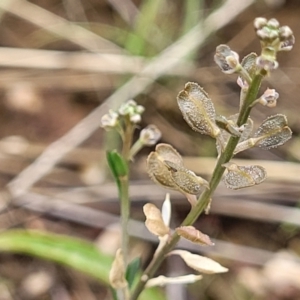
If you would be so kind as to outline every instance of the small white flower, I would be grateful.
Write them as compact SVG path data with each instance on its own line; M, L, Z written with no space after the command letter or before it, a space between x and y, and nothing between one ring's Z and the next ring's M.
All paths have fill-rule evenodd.
M101 124L100 126L106 129L110 129L115 127L117 125L118 121L118 119L119 115L115 112L111 110L108 110L110 111L106 114L102 116L101 120Z
M154 125L149 125L140 132L140 139L144 145L149 146L155 145L161 137L161 133L159 129Z
M135 124L138 123L142 122L141 121L141 115L139 114L135 114L130 116L130 121Z

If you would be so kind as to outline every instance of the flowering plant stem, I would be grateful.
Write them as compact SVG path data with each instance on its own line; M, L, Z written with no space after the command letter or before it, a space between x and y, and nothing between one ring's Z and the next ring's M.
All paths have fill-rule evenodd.
M128 234L128 223L130 214L130 210L129 189L129 183L128 176L124 176L120 178L120 193L119 197L120 197L121 211L121 215L122 237L122 249L124 261L124 265L126 268L128 261L128 250L129 246L128 241L129 241Z
M196 205L191 210L180 226L188 226L192 225L208 206L211 198L220 181L225 170L224 164L229 162L239 141L239 137L231 136L224 150L220 155L210 181L209 184L211 189L205 189L199 198ZM137 300L140 294L145 287L145 285L148 279L152 278L164 259L166 254L176 245L180 238L178 234L174 232L169 241L153 258L140 279L132 293L131 300ZM265 75L264 71L255 75L249 87L248 91L241 108L239 114L237 125L240 126L246 123L252 109L251 104L256 100L263 76Z

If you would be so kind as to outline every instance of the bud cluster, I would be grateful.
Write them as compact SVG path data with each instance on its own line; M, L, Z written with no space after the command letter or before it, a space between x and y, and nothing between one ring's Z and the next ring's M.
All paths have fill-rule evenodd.
M139 105L133 100L130 100L125 103L116 111L111 110L106 114L102 116L101 121L101 127L107 130L115 129L121 136L124 143L127 140L131 142L134 131L137 126L137 124L141 122L141 116L145 109L143 106ZM141 150L142 147L155 145L161 137L161 133L159 129L154 125L150 125L141 130L139 138L134 145L133 144L130 150L129 157L131 160L137 152Z
M119 123L123 118L127 118L129 119L131 123L135 124L140 123L141 119L141 115L144 111L145 109L143 106L139 105L133 100L130 100L123 104L122 104L120 108L116 111L111 110L101 118L101 127L102 127L107 130L115 128L119 125Z
M270 71L278 67L278 63L276 59L277 52L282 51L289 51L292 49L295 42L295 38L291 29L287 26L280 26L279 22L275 19L268 20L264 18L256 18L254 22L254 26L258 37L261 41L262 51L261 55L257 59L257 63L258 67L267 71Z

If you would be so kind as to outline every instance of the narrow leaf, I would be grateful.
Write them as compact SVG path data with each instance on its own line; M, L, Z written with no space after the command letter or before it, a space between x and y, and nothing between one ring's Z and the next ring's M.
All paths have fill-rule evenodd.
M0 251L7 251L32 255L66 265L88 274L104 282L108 283L108 274L112 261L112 257L101 253L94 245L81 240L66 236L47 233L43 233L38 231L12 230L0 234Z
M133 283L136 276L136 275L140 269L141 259L139 258L134 258L129 264L126 271L126 276L125 276L128 283L129 288L131 288Z
M22 230L11 230L0 233L0 251L4 251L13 253L26 254L55 262L76 269L93 277L108 285L109 283L109 273L113 259L111 256L104 254L92 244L82 240L62 235L36 231ZM150 300L154 299L159 300L165 300L165 298L159 290L152 288L144 290L140 297L141 300Z
M111 151L107 151L107 153L106 155L108 164L118 186L119 188L120 186L120 177L127 176L128 174L128 167L126 162L120 154L115 150Z

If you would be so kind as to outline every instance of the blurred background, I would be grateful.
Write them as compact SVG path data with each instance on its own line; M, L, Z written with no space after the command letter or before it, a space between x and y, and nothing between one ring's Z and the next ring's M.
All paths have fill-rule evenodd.
M141 127L154 123L162 132L162 142L171 143L185 158L185 166L208 179L214 166L216 154L214 139L194 133L183 120L176 103L176 96L187 81L196 81L209 93L218 113L228 116L238 112L239 91L235 76L222 74L212 60L217 44L226 43L242 57L251 52L260 52L260 46L253 29L253 20L257 17L275 18L283 25L288 25L294 32L296 43L292 52L280 53L278 58L280 66L264 83L262 89L274 88L281 94L276 108L254 107L252 115L256 129L267 116L282 113L287 115L293 134L293 139L281 147L267 151L256 149L248 150L236 156L246 164L255 162L265 167L269 176L261 186L231 192L221 183L214 196L210 214L199 219L195 226L215 240L215 247L195 247L188 243L183 246L213 258L231 270L227 274L205 276L200 282L187 286L174 286L165 289L169 299L186 300L300 299L300 212L298 208L300 187L300 142L299 137L300 49L297 43L300 31L300 3L296 0L247 0L243 1L163 0L0 0L0 182L2 191L9 189L12 197L8 201L3 191L1 201L0 227L2 231L17 228L37 229L76 237L95 242L102 251L109 251L113 255L119 244L118 203L117 192L106 166L104 150L119 146L116 138L99 127L102 115L129 99L134 99L146 108ZM0 252L0 299L67 299L107 299L107 289L93 279L69 268L27 256ZM131 226L133 256L143 254L144 264L152 257L156 239L146 232L143 223L142 205L150 201L160 206L166 192L148 179L145 167L146 156L152 149L143 149L132 165L132 218L138 221ZM173 215L172 226L178 226L189 210L189 204L180 194L172 193ZM192 272L174 257L166 260L160 271L172 277Z

